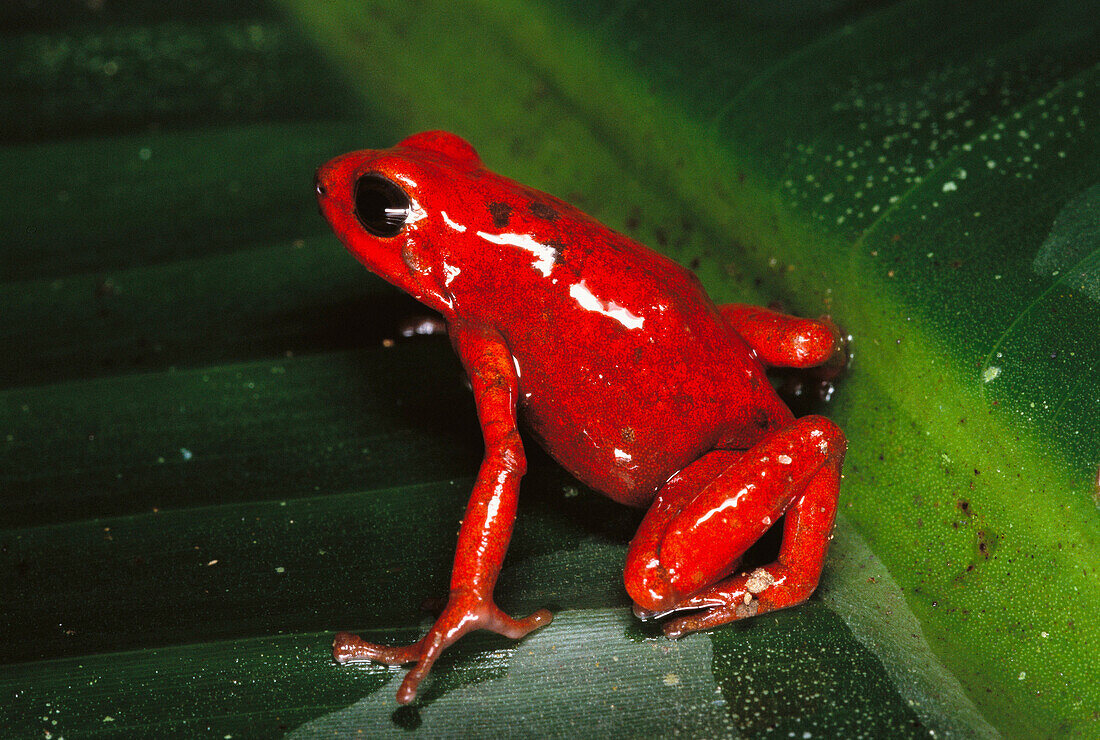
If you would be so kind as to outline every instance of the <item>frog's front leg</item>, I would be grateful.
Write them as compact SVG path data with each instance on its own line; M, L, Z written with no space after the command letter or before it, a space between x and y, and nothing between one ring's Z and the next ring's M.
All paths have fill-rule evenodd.
M630 546L624 579L638 616L652 619L678 610L695 609L699 612L667 622L663 630L671 637L805 602L818 583L835 516L841 466L847 443L841 431L825 417L809 416L798 419L744 451L715 450L708 453L671 478L658 495ZM776 563L730 577L744 552L785 513L783 540Z
M765 365L773 367L800 368L821 367L824 372L834 376L844 369L847 361L847 341L827 315L817 320L787 315L762 307L744 304L723 304L718 307L723 318L749 345Z
M467 632L484 628L517 639L552 620L551 612L542 609L519 621L503 613L493 602L492 593L509 543L517 507L519 482L527 467L515 415L519 384L511 353L496 333L457 321L450 325L452 340L469 375L487 450L460 528L447 606L426 635L410 646L391 647L368 643L349 633L337 634L332 651L338 663L374 661L394 665L416 662L397 691L397 701L405 705L414 699L419 685L441 652Z

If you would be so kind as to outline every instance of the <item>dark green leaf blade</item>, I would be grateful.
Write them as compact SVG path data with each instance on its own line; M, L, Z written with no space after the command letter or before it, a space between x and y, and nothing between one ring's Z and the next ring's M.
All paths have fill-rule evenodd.
M0 726L76 734L242 733L266 736L300 726L305 735L352 729L440 734L464 728L509 735L520 716L551 735L598 727L607 734L835 733L992 735L986 719L1013 734L1088 734L1097 678L1087 648L1096 639L1096 422L1094 325L1095 17L1086 4L797 2L709 15L690 3L546 3L306 4L287 1L314 44L262 3L225 10L197 3L186 27L166 28L163 10L139 1L111 10L11 16L8 81L25 74L41 39L76 39L111 53L49 83L57 105L10 125L5 136L39 142L0 149L14 187L0 231L13 256L0 287L4 347L2 407L3 565L8 572L4 682L16 702ZM469 136L491 167L561 195L612 224L694 266L717 297L762 302L781 297L804 314L831 310L856 337L856 364L835 410L852 440L838 540L818 598L807 607L675 645L644 639L632 628L617 570L637 516L579 489L545 460L535 460L498 598L510 610L563 607L558 623L520 644L474 636L443 660L419 710L394 712L390 671L329 666L326 631L358 626L377 638L413 639L419 601L444 588L467 476L476 470L477 430L445 342L378 348L410 305L362 275L313 214L308 175L321 158L348 148L389 144L415 129L439 127ZM119 30L144 23L156 38L199 38L199 77L229 63L228 87L166 80L164 109L144 90L113 112L85 104L114 63L129 68L136 49ZM821 689L805 677L824 671L855 683ZM252 24L273 44L253 57ZM252 57L272 76L247 81ZM356 93L321 62L323 49ZM242 91L227 108L217 96Z

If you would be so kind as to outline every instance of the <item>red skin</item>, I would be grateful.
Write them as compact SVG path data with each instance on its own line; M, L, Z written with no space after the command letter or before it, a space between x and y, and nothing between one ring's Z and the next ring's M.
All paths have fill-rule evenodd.
M795 419L765 378L765 366L804 367L843 364L844 348L834 325L742 305L715 306L692 273L670 260L596 222L567 203L485 170L472 146L453 134L428 132L408 138L392 149L354 152L332 160L315 177L320 209L349 250L367 267L443 315L455 349L469 374L487 450L459 532L448 604L425 638L407 647L376 646L344 632L336 636L333 655L338 662L376 661L392 665L416 662L397 693L399 703L409 703L440 652L468 631L486 628L516 639L552 620L546 609L515 621L493 603L493 590L510 540L525 459L516 413L550 454L581 481L622 504L650 508L628 551L624 582L640 618L653 618L686 608L694 611L663 625L670 637L802 603L816 587L832 530L846 440L830 420L816 415ZM372 235L357 214L356 183L366 174L379 175L405 192L411 213L393 236ZM741 555L785 513L783 542L776 562L747 574L736 571Z

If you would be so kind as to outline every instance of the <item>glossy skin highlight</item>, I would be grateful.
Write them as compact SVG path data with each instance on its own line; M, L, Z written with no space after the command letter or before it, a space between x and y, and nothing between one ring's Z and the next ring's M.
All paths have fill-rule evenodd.
M692 273L555 198L488 171L468 142L445 132L423 132L390 149L354 152L334 159L317 171L316 188L321 211L346 246L365 266L443 315L453 346L471 379L486 452L460 529L448 604L425 638L407 647L369 644L348 633L337 634L333 652L337 662L376 661L394 665L416 662L398 690L398 702L409 703L441 651L472 629L489 629L516 639L552 620L545 609L517 621L499 610L491 596L512 532L520 480L526 468L518 418L558 462L584 483L625 505L649 508L628 552L624 581L642 619L693 609L663 626L670 637L802 603L816 587L832 530L846 441L840 430L824 416L793 417L765 377L765 366L808 368L822 365L832 375L844 365L844 345L832 322L796 318L749 305L714 305ZM743 553L784 514L783 542L776 562L746 574L736 569Z

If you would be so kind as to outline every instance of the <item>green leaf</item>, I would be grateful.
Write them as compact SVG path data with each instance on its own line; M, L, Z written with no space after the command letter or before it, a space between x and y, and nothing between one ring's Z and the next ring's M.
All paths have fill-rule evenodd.
M431 2L193 3L180 10L141 0L85 6L59 2L3 9L0 161L7 176L0 231L7 258L0 267L0 568L1 727L16 735L502 734L893 736L1094 736L1100 677L1090 656L1100 634L1096 468L1100 446L1097 185L1097 15L1090 3L792 2L719 8L697 3ZM327 650L334 629L357 629L382 641L410 642L427 626L422 601L445 593L457 525L480 454L479 428L447 341L398 338L398 325L419 307L358 267L315 215L310 179L314 166L347 149L387 145L421 128L446 128L470 138L491 168L566 198L611 225L693 267L718 300L781 301L798 314L831 313L853 337L854 364L828 409L850 438L838 527L820 589L806 606L669 643L633 619L621 581L622 556L640 516L584 489L535 452L497 599L513 614L550 605L557 621L519 643L473 634L443 656L417 705L399 711L393 697L400 670L332 665Z

